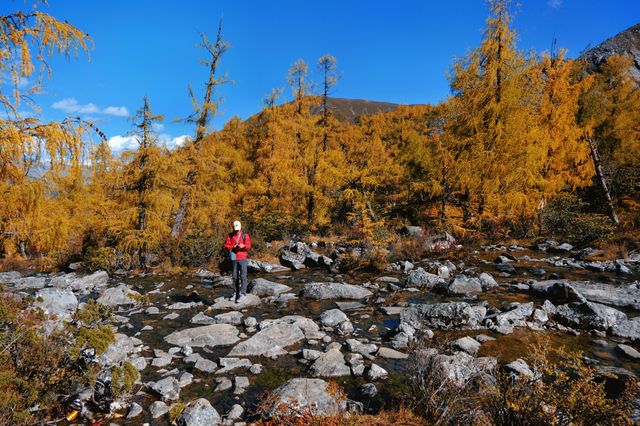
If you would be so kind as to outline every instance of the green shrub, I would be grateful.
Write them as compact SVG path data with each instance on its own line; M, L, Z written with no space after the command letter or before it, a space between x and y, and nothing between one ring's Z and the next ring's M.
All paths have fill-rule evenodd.
M111 366L111 392L115 397L119 397L131 391L135 382L140 378L139 373L131 363L125 361L119 366Z
M554 237L566 239L577 245L583 245L596 240L608 237L614 232L615 228L607 216L587 212L588 205L578 197L571 195L564 195L556 198L549 202L541 214L542 231Z
M109 313L106 308L92 301L88 302L85 308L77 311L72 320L63 327L52 327L46 324L42 310L31 307L32 299L27 298L21 299L3 292L0 296L0 368L0 424L20 425L25 424L41 424L63 413L62 401L64 396L72 393L76 384L84 385L92 384L99 366L95 364L86 365L80 361L82 349L92 347L99 353L103 352L114 339L114 332L106 323ZM40 410L32 410L37 405Z
M111 272L115 271L119 269L129 270L138 265L137 258L113 247L99 247L89 249L86 254L86 259L89 269L94 270L105 270Z

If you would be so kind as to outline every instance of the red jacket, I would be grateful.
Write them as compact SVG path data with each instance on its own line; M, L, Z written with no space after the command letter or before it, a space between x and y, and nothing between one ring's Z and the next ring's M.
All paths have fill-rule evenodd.
M248 250L251 249L251 240L249 234L239 231L235 231L227 235L225 243L224 248L231 250L236 254L236 260L243 260L248 258ZM245 247L243 248L236 247L236 244L241 244L245 244ZM243 238L240 238L240 234L242 234Z

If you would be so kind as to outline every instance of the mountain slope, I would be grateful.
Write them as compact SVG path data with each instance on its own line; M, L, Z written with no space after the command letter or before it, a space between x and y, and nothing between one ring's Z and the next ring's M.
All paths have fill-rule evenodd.
M636 80L640 83L640 23L633 26L610 38L601 43L597 46L583 53L579 58L586 60L589 64L592 70L597 71L607 58L613 55L617 55L631 56L633 61L633 66L630 72Z
M361 116L374 114L380 112L392 111L398 108L401 105L387 102L381 102L357 99L337 98L328 98L328 108L338 120L347 122L354 123L357 117ZM312 108L312 113L321 113L321 107Z

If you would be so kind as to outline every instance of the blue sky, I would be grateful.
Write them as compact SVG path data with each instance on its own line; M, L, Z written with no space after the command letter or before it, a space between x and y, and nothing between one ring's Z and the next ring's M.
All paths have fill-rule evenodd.
M205 58L204 51L195 48L201 31L214 38L218 19L222 14L224 35L232 46L222 59L221 68L234 83L223 88L219 94L223 99L219 115L212 125L218 129L235 114L245 119L260 110L263 97L275 87L283 87L289 66L299 57L305 60L315 69L316 60L326 53L335 55L342 76L332 96L404 103L437 103L448 95L447 73L456 56L461 56L479 44L487 13L487 5L484 0L428 1L329 0L320 2L303 1L159 0L51 0L39 9L72 24L90 34L94 43L88 62L85 54L70 60L58 57L51 59L53 78L45 82L45 92L34 100L42 107L42 119L49 120L77 114L95 121L111 140L114 150L132 145L126 134L132 127L127 119L141 104L143 95L149 96L154 112L166 116L165 125L158 129L164 139L176 143L181 136L194 133L188 125L172 122L191 113L188 85L192 84L197 94L201 94L208 70L197 61ZM640 1L634 0L522 0L514 20L520 49L548 50L553 38L574 57L587 47L593 46L640 21ZM3 0L0 9L3 15L28 6L21 0ZM292 93L287 89L284 98L289 99Z

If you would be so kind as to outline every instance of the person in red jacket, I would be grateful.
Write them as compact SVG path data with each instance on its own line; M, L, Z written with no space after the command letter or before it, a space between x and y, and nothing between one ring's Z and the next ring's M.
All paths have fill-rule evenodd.
M250 237L247 233L242 231L242 227L240 221L233 221L233 231L227 235L224 248L228 250L230 258L232 262L233 280L235 292L234 294L236 303L241 302L246 295L247 289L247 264L248 252L251 248L251 241Z

